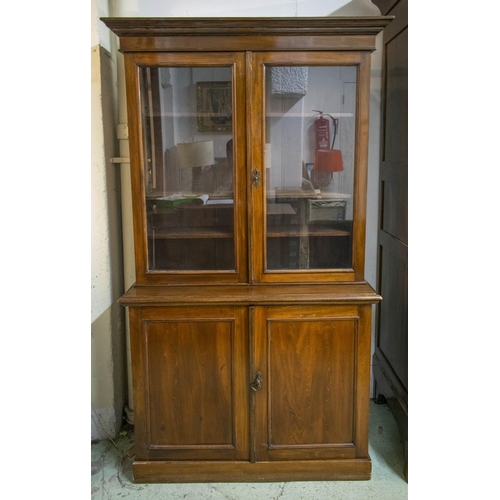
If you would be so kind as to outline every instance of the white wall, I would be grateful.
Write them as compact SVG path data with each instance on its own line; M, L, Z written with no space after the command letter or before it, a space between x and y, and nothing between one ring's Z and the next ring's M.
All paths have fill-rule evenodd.
M98 21L98 16L183 17L281 17L343 15L374 15L373 6L368 0L330 0L254 0L251 7L239 6L232 0L172 0L166 3L153 0L108 0L92 0L92 243L92 439L103 438L118 431L125 397L125 376L123 369L125 359L122 315L116 302L121 292L132 284L134 272L131 233L131 206L127 164L121 165L122 176L119 180L119 168L110 164L109 157L127 155L127 141L118 142L111 123L126 123L123 89L123 71L120 54L115 51L116 39L102 23ZM376 285L379 141L381 70L381 49L372 56L372 76L368 191L366 278L372 286ZM125 241L124 265L117 239L120 229L120 217L118 208L118 192L121 183L123 230ZM113 73L117 67L117 81ZM130 398L127 404L134 408ZM377 46L381 47L381 34Z
M107 2L100 0L92 0L91 74L91 231L91 394L91 436L93 440L116 436L121 426L126 387L125 370L125 340L124 313L117 301L123 291L122 241L119 202L120 198L119 179L119 169L109 161L116 153L117 92L116 57L113 53L114 40L107 29L98 20L99 16L109 15Z

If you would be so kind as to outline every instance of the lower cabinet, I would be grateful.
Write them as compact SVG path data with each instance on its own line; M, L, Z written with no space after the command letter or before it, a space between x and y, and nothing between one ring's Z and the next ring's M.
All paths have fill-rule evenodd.
M256 481L351 479L370 479L371 464L368 454L368 405L369 401L371 305L247 305L160 307L130 307L131 337L134 390L135 453L134 478L137 482Z
M181 307L177 308L131 308L130 313L132 336L131 340L134 384L134 425L136 458L140 460L246 460L249 455L249 417L247 409L250 389L248 382L249 374L248 310L243 307Z
M256 461L287 460L304 460L367 457L367 441L361 437L363 429L356 396L362 390L364 398L369 398L362 386L370 375L357 361L357 356L361 354L369 357L369 352L363 354L363 339L363 333L360 328L360 318L357 307L278 306L274 307L256 307L254 329L255 369L262 372L262 388L255 395L256 428Z

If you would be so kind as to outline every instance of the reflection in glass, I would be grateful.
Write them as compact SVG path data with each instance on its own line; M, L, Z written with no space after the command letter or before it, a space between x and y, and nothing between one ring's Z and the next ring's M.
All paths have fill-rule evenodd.
M267 270L319 269L352 269L352 236L354 169L354 149L356 94L356 67L322 66L297 67L271 66L266 68L266 139L265 158L267 199L266 216Z
M145 173L144 177L146 198L149 270L189 271L194 270L233 270L235 266L232 140L232 96L231 67L182 67L154 68L141 68L141 103Z

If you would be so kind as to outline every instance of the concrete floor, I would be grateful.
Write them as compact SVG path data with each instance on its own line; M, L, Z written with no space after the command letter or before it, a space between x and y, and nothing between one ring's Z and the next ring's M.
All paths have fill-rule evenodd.
M134 484L132 478L132 459L127 454L133 444L133 434L125 431L116 441L106 440L93 444L91 448L92 460L92 500L127 498L131 500L155 499L220 500L273 500L277 499L284 500L403 500L408 498L408 485L403 476L403 447L395 421L387 405L377 405L371 402L370 431L370 455L372 459L372 479L368 481L310 482L258 483L199 483L176 484Z

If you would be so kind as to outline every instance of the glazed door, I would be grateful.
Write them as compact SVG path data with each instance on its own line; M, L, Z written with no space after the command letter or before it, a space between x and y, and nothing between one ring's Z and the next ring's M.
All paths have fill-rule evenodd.
M362 53L313 53L292 54L282 53L257 53L253 55L252 78L253 89L251 119L252 126L251 193L253 208L253 239L256 251L252 255L254 281L262 282L352 281L363 277L364 253L367 146L367 114L369 94L369 56Z
M248 460L249 454L248 436L249 432L248 401L249 396L248 371L248 344L247 311L246 307L212 307L144 308L131 308L132 356L134 380L134 393L136 428L136 455L138 460L160 459L172 460Z
M284 306L280 307L256 307L254 313L254 331L255 355L252 370L259 377L258 386L254 386L255 410L255 433L256 461L289 460L305 460L368 457L366 432L368 420L370 353L370 307L344 306Z
M137 282L141 284L181 283L234 283L248 281L245 155L245 75L244 56L240 53L170 54L150 53L146 54L125 54L127 85L135 91L129 91L129 118L133 183L134 221L136 252Z

